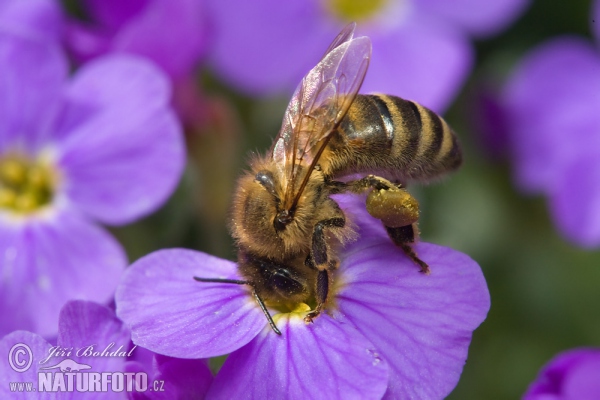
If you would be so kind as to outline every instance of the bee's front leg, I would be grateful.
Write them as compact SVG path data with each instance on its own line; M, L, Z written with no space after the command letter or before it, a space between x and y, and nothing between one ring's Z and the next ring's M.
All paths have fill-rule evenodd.
M316 308L307 314L303 320L307 323L312 323L314 318L316 318L321 312L327 300L329 288L329 275L327 270L322 270L318 272L316 283L316 287L315 294L317 304Z
M340 216L335 217L318 222L315 226L312 237L312 244L311 253L306 260L306 264L310 267L318 270L315 288L315 299L317 304L316 308L305 317L305 322L310 322L319 315L327 300L329 289L329 275L328 270L334 270L337 266L337 260L333 259L329 256L330 251L325 233L326 229L344 228L346 222L340 209Z
M313 231L311 253L313 267L320 271L325 270L330 268L330 262L332 261L329 256L330 251L325 232L326 229L337 228L343 228L346 222L343 216L334 217L317 223Z

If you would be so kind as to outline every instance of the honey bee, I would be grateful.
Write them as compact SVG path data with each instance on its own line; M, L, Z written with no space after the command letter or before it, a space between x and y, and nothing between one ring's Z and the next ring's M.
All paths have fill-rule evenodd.
M371 43L368 37L353 37L356 24L349 24L334 40L319 63L304 77L294 94L285 113L281 129L268 153L251 161L250 170L240 178L233 199L231 230L238 247L238 268L243 280L193 277L198 281L230 283L248 285L274 331L281 335L266 306L304 303L316 305L305 317L305 322L312 322L324 309L333 281L333 273L339 265L335 249L352 238L353 231L342 210L330 194L369 192L366 202L368 212L383 223L392 241L425 273L429 273L429 266L412 249L418 238L417 222L419 215L419 204L403 186L409 182L428 182L458 168L462 160L460 148L455 134L443 119L430 110L414 102L387 95L357 95L366 74L371 55ZM348 178L358 174L369 174L359 179Z

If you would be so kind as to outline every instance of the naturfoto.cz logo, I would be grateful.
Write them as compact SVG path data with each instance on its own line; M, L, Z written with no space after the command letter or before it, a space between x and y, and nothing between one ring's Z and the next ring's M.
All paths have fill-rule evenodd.
M17 343L11 347L8 356L9 365L16 373L23 374L33 367L37 369L37 382L29 381L9 382L10 392L131 392L164 391L164 382L160 380L154 380L149 388L147 373L143 372L124 372L120 371L104 372L86 371L92 369L92 365L78 362L68 357L130 357L135 347L127 352L123 350L123 345L116 349L113 342L101 350L97 350L94 345L81 348L76 350L71 348L63 348L56 346L50 348L47 356L34 365L34 355L30 347L23 343ZM56 363L49 363L54 359Z

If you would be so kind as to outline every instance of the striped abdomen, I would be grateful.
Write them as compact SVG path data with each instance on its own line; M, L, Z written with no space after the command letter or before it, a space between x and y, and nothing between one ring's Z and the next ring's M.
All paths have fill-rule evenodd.
M336 177L356 173L373 173L391 179L396 179L403 182L412 180L427 181L438 177L459 167L462 160L460 148L455 134L445 121L434 112L416 103L393 96L385 95L358 95L339 126L338 133L331 140L327 150L320 162L326 176Z

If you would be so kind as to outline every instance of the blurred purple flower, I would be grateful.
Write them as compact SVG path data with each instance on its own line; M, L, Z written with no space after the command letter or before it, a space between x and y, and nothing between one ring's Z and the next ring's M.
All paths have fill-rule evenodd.
M191 89L196 87L192 74L206 51L208 34L203 1L198 0L82 0L82 7L86 17L85 21L70 19L65 33L67 46L78 62L82 63L96 57L110 53L129 53L144 56L151 60L171 77L174 87L174 103L177 109L186 122L191 122L202 107L199 93Z
M385 92L418 101L439 112L444 110L460 88L473 63L473 52L468 35L479 37L496 33L514 20L528 4L528 0L500 0L489 2L466 0L448 2L443 0L401 0L362 2L350 0L294 0L282 2L277 0L260 0L249 2L240 2L233 0L210 0L209 4L214 26L214 48L211 54L211 62L216 73L226 81L251 94L267 94L279 91L291 91L308 69L315 65L328 44L344 25L353 20L358 24L357 33L370 36L373 46L373 55L369 72L362 87L363 92Z
M600 245L600 146L600 47L595 47L585 39L574 37L562 37L544 43L530 53L522 60L509 80L503 94L502 105L506 116L512 151L515 158L515 178L519 187L524 191L545 194L549 197L552 215L561 232L570 240L584 247L596 247ZM596 14L600 13L600 0L596 0ZM600 35L596 38L600 46Z
M116 225L129 223L156 210L174 190L184 167L185 153L180 126L169 106L170 86L161 72L144 60L131 56L111 56L88 64L69 80L67 61L55 42L16 34L0 29L0 189L0 316L0 335L18 329L26 329L45 336L55 335L59 310L68 299L86 299L104 303L110 300L127 261L121 246L93 221Z
M600 349L589 348L591 349L579 349L563 352L552 359L542 370L535 381L530 385L522 400L596 400L600 398Z
M32 35L40 37L49 37L55 40L59 39L62 33L63 25L63 17L60 5L56 0L30 0L26 1L18 0L0 0L0 29L7 31L18 32L25 35Z
M180 399L204 397L212 380L212 376L204 360L182 360L156 355L154 369L140 368L138 362L129 360L138 352L147 350L132 346L129 331L109 308L91 302L79 301L70 301L62 308L59 319L59 334L55 345L49 343L41 337L33 333L25 331L16 331L5 336L0 342L0 353L4 355L0 362L0 398L13 398L14 393L10 391L11 382L33 382L38 392L19 393L19 399L38 399L40 395L38 386L38 373L53 374L53 383L59 379L56 375L66 376L58 368L47 370L40 369L54 366L67 359L92 367L79 371L84 373L93 372L148 372L148 388L152 388L155 380L165 381L155 387L162 388L163 392L147 390L142 392L127 390L127 375L124 376L123 390L115 392L115 381L111 381L106 391L83 393L76 391L77 379L85 380L73 373L73 389L44 393L46 399L97 398L119 398L152 399ZM26 352L20 355L10 350L17 344L30 346L32 362L30 368L23 372L15 371L14 365L25 364L29 359ZM89 352L103 353L112 355L94 355ZM131 382L130 387L135 388L135 383Z
M458 382L466 357L473 330L484 320L489 308L489 293L479 266L467 256L447 248L423 243L416 248L420 255L432 268L430 277L418 273L416 267L390 241L380 223L367 214L363 201L339 195L336 200L359 227L360 239L346 248L342 255L341 264L327 312L308 325L302 320L307 310L273 315L282 335L278 336L272 331L259 307L245 288L235 285L195 282L194 276L240 279L234 263L191 250L175 249L155 252L137 261L125 273L116 295L117 313L131 329L133 342L158 353L176 357L205 358L233 352L227 359L209 392L209 398L379 398L386 394L393 398L439 399L448 394Z

